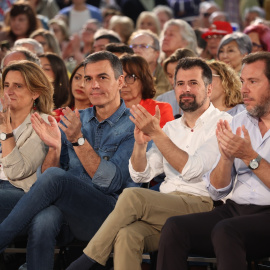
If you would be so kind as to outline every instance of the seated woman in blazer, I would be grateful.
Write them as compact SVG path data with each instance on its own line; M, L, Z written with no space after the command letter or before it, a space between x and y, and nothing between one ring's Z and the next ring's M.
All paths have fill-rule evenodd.
M0 141L1 145L0 154L0 222L2 222L22 196L28 191L37 178L36 173L38 167L42 164L47 152L47 147L40 139L33 129L31 124L30 117L33 112L38 112L47 122L47 116L51 113L53 106L53 89L51 84L40 67L36 64L28 61L20 61L11 64L5 68L2 75L1 92L1 97L2 109L0 113Z

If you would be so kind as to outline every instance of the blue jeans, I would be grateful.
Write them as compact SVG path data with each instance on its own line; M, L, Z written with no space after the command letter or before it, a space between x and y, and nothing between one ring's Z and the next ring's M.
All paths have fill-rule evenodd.
M20 235L28 235L27 252L27 258L28 270L35 269L42 269L46 270L49 269L53 269L54 259L54 249L56 242L56 238L60 231L61 227L65 225L64 220L63 213L55 206L53 205L47 208L46 208L36 215L28 226L23 229L20 233ZM7 181L0 180L0 222L2 222L9 214L13 209L17 203L25 194L23 190L15 187ZM41 260L44 263L40 264ZM44 241L45 238L48 241Z
M68 172L58 168L49 168L40 176L29 192L25 194L12 210L10 214L0 225L0 252L24 229L32 222L34 218L37 218L39 214L42 215L43 210L52 205L54 205L62 212L70 227L72 233L78 240L89 241L99 228L115 206L116 200L114 196L105 194L93 187L91 182L76 177ZM53 233L45 237L41 237L40 241L52 241ZM36 256L40 263L38 270L44 262L39 260L43 256L38 250ZM39 219L39 226L43 226L45 221L47 224L47 217L45 220ZM53 246L48 251L48 247L45 252L52 255ZM29 234L33 234L39 229L37 229ZM47 211L58 211L56 209ZM46 268L48 270L53 268Z

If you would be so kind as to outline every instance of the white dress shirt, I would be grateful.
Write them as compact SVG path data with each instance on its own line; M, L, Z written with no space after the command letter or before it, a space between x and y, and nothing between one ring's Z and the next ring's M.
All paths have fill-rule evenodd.
M203 174L210 170L216 160L219 153L217 142L215 134L216 129L216 125L219 119L231 121L232 116L224 112L221 112L211 104L207 110L198 118L193 128L189 128L185 123L185 116L169 122L163 127L163 130L176 146L189 154L189 157L187 162L181 173L180 173L173 168L162 155L154 143L146 154L147 160L147 165L144 172L136 172L132 166L131 161L129 161L129 169L131 177L135 183L141 182L143 183L151 181L154 177L164 172L166 176L160 187L160 192L167 193L175 191L179 191L195 195L209 196L205 184L202 179ZM210 156L207 151L212 151Z

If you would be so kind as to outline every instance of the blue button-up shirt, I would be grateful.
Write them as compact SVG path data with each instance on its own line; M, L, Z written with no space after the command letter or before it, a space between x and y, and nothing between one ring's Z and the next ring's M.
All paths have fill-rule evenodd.
M210 183L210 175L211 171L205 175L205 179L207 183L208 190L215 201L226 196L232 190L233 190L231 198L234 201L239 204L247 204L266 205L270 205L270 190L253 172L241 159L236 158L231 172L231 181L230 185L224 188L220 189L215 189ZM263 137L262 136L258 124L258 120L252 117L245 110L234 117L231 124L233 133L236 133L236 129L244 124L248 131L251 139L251 143L254 150L259 154L268 162L270 162L270 130L267 131ZM235 187L233 188L236 179ZM218 162L214 165L215 167Z
M84 168L76 154L75 150L62 131L62 145L60 161L62 169L67 170L75 176L90 182L98 189L107 194L119 194L128 183L133 181L130 178L128 167L128 162L132 152L134 143L134 124L129 120L130 112L126 107L124 102L122 102L120 107L115 113L105 120L100 123L96 117L96 112L95 107L80 111L80 117L82 124L81 130L85 138L90 144L98 155L101 157L101 161L97 170L93 178L90 177Z

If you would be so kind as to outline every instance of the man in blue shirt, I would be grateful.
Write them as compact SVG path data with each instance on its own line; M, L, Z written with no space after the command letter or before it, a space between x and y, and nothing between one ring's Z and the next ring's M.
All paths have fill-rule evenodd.
M33 127L37 133L49 148L48 153L41 167L38 179L29 192L24 195L7 218L0 225L0 249L3 250L21 230L25 228L37 214L43 217L40 227L35 226L37 232L50 218L50 211L46 212L51 205L60 209L69 225L74 236L78 239L89 241L112 210L121 191L126 187L130 177L128 167L128 162L134 145L134 124L129 120L130 112L120 98L120 90L124 82L121 63L117 57L111 53L105 51L90 55L85 61L85 90L94 107L79 112L76 108L74 112L69 108L64 109L64 114L61 118L60 131L54 118L49 116L49 123L44 122L37 114L33 114L31 119ZM60 229L61 223L56 226L55 233L45 232L38 242L36 239L37 250L35 254L36 260L32 265L27 265L28 270L34 269L45 270L53 269L53 261L55 238ZM35 231L31 231L30 235L35 236Z
M270 64L270 52L264 52L247 55L243 60L241 75L243 100L247 108L233 118L231 128L227 121L220 121L217 126L216 136L219 144L220 156L212 170L205 175L208 190L214 201L223 198L232 191L231 197L227 200L225 204L216 208L212 212L169 218L163 228L159 250L157 270L187 269L186 259L190 253L206 256L217 256L217 269L222 270L238 270L247 269L246 258L262 258L270 255L269 251L270 233L269 229L270 219L270 183L269 179L270 169Z

